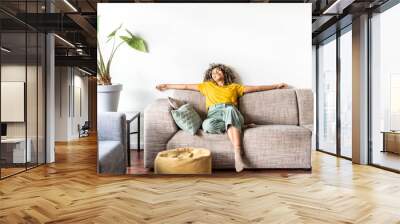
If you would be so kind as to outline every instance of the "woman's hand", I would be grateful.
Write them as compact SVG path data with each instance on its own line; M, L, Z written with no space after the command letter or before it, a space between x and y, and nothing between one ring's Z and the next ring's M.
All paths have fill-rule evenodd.
M279 84L275 84L275 89L284 89L288 87L289 86L285 83L277 83Z
M168 84L160 84L156 86L156 90L157 89L160 91L164 91L168 89L169 89L168 86Z

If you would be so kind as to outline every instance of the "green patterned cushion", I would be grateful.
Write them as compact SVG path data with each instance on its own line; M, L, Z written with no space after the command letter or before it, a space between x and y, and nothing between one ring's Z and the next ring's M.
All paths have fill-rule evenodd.
M202 123L202 121L199 115L198 114L190 104L185 104L176 110L171 110L172 115L174 120L178 127L179 127L183 130L188 132L193 135L195 135L197 131L200 127Z

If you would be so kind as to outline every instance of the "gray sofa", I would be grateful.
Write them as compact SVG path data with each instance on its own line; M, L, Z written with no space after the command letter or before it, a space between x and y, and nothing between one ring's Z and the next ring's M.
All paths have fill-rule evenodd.
M250 168L288 168L311 169L311 152L313 121L313 94L311 90L305 89L282 89L244 94L239 101L239 109L245 118L245 124L257 124L252 127L243 130L243 146L246 160ZM234 168L234 156L233 149L227 134L209 134L200 129L195 136L178 129L170 113L171 109L167 99L158 99L145 109L144 118L144 167L153 169L155 156L162 150L180 147L203 147L209 149L212 153L212 167L218 169L229 168ZM206 116L205 99L198 91L174 91L173 98L191 103L204 121Z
M98 114L97 130L98 132L98 174L125 174L127 165L127 146L126 123L126 117L124 113L114 112L103 112Z

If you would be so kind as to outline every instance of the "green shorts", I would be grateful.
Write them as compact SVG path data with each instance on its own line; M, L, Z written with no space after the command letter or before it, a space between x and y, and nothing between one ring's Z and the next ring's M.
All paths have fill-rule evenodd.
M244 123L244 119L242 115L239 111L234 105L228 104L217 104L209 107L207 114L207 118L203 121L202 126L203 130L207 133L218 134L223 133L227 130L229 125L231 125L237 128L241 131Z

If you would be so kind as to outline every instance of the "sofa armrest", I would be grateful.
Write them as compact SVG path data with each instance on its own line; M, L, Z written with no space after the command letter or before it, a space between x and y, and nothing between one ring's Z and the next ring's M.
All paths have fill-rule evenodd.
M303 126L311 131L313 131L314 119L314 98L312 90L308 89L296 89L296 93L298 105L299 119L299 126Z
M107 174L120 175L125 174L127 165L125 157L126 151L120 141L116 141L103 140L98 142L98 158L97 165L99 174Z
M126 116L124 113L116 112L102 112L98 114L97 130L98 136L98 172L106 173L123 174L127 165L127 133Z
M169 140L178 130L178 128L174 121L170 112L172 108L171 107L167 99L158 99L151 104L147 106L144 112L144 168L153 168L155 158L158 152L165 150L167 144Z
M118 141L125 145L125 147L127 142L126 125L126 116L124 113L116 112L100 112L98 118L98 141L105 140Z

